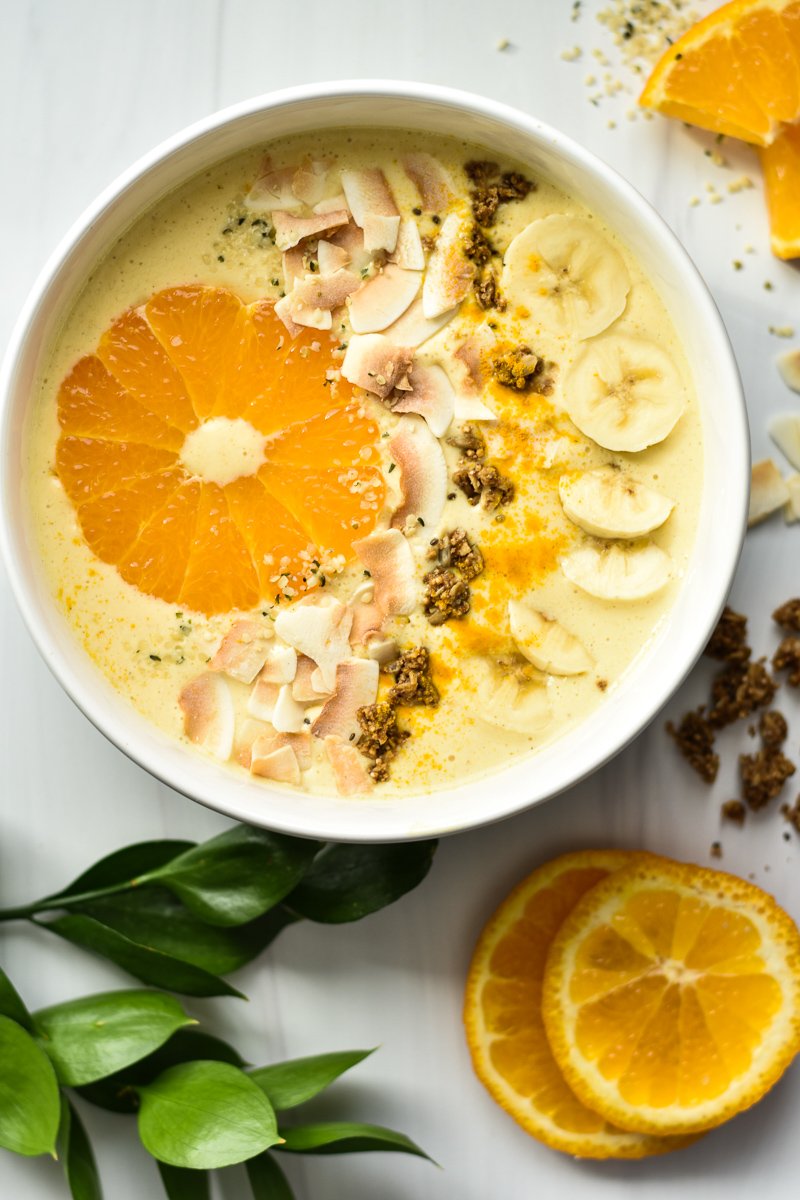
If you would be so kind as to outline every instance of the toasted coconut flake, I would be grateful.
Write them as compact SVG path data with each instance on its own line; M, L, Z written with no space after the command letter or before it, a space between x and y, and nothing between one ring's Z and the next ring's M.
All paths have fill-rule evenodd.
M275 210L272 215L275 232L275 243L281 251L288 250L307 238L314 237L348 223L350 214L345 210L338 210L310 216L300 216L295 213L282 210Z
M291 684L284 684L280 686L278 695L274 705L271 721L276 731L283 733L297 733L303 730L306 713L304 706L293 698Z
M292 188L292 182L295 172L294 168L273 169L268 159L263 174L256 180L245 198L245 203L248 208L262 212L272 212L276 210L297 211L303 207L303 203L295 194Z
M425 266L425 255L418 226L415 220L411 218L401 219L396 247L389 260L406 270L422 271Z
M312 211L316 214L323 214L335 211L346 210L348 206L346 198L343 193L339 193L333 196L323 199L314 205Z
M345 379L382 399L386 398L409 371L413 360L413 350L398 345L382 334L354 335L350 338L341 369Z
M455 419L460 420L496 420L496 414L481 400L489 378L489 356L496 342L495 334L486 324L482 324L460 345L453 352L453 363L455 370Z
M794 347L778 356L776 360L779 372L785 384L793 391L800 393L800 347Z
M298 661L297 654L293 647L288 646L276 641L270 646L263 666L260 673L259 678L266 682L281 684L293 682L296 674Z
M748 519L748 526L752 526L762 521L787 504L790 498L789 490L776 465L771 459L764 459L753 465L751 476L751 489Z
M421 415L426 421L431 431L437 438L443 436L453 420L455 408L455 394L449 378L443 368L437 364L426 365L415 363L409 375L411 390L404 393L399 401L394 404L394 411L400 413L415 413Z
M440 232L427 266L422 292L423 310L425 317L432 319L448 311L461 302L470 290L475 276L475 266L465 255L465 229L461 217L452 211L443 221Z
M284 281L284 289L287 293L291 291L296 280L302 278L306 271L306 251L302 245L298 245L284 252L282 256L282 265Z
M191 741L219 760L226 761L232 756L235 725L234 707L229 685L220 674L209 672L197 677L184 686L179 694L179 704L184 716L184 732Z
M417 152L407 155L404 161L405 170L419 192L423 208L430 212L441 213L448 207L456 192L452 177L440 161L426 152Z
M410 306L420 287L421 276L418 272L405 270L392 263L388 263L379 272L362 283L358 290L350 297L349 316L352 329L358 334L381 331L398 319Z
M349 264L351 269L360 276L363 271L369 268L373 260L371 252L365 249L363 231L352 221L328 235L327 241L336 246L346 251L349 257Z
M375 604L385 616L407 615L413 612L419 603L415 561L409 542L397 528L372 532L368 537L353 542L353 547L359 559L370 572L374 591Z
M371 792L373 785L359 752L351 745L335 736L329 736L324 739L325 750L332 769L337 790L340 795L347 796L361 795Z
M276 634L300 653L310 658L315 662L320 674L318 683L314 684L318 691L330 693L334 689L337 664L350 655L349 635L352 622L352 614L346 605L328 595L306 603L298 602L280 613L275 622Z
M345 742L355 741L359 734L359 727L356 714L359 708L375 703L377 695L379 676L379 666L376 661L365 658L352 658L339 663L336 674L336 685L334 693L324 706L310 729L315 737L339 736Z
M318 242L317 251L317 260L321 274L332 274L347 265L351 259L348 250L331 242L323 239Z
M360 278L348 270L341 269L329 274L307 274L300 280L296 281L292 291L287 298L291 304L291 312L294 319L300 322L302 312L306 309L330 311L341 306L349 296L362 286Z
M321 330L330 330L332 326L332 319L331 310L303 305L298 299L293 291L276 303L275 311L286 326L291 335L295 337L300 327L314 328Z
M303 327L292 318L291 313L291 301L288 295L278 300L274 306L275 313L285 326L291 338L296 338L301 331Z
M246 717L241 722L237 722L233 746L233 756L242 767L249 769L253 744L257 738L271 734L273 729L269 724L251 717Z
M317 673L317 667L312 659L304 655L300 655L297 659L297 671L293 681L292 692L294 699L302 703L314 703L325 699L331 693L317 690L313 683L313 678Z
M271 724L274 711L278 698L281 685L258 678L254 684L247 702L247 710L249 714L257 719Z
M263 666L269 654L273 631L271 626L245 619L234 622L208 666L211 671L219 671L246 684L252 682Z
M400 653L398 644L393 638L389 638L378 635L374 635L366 640L366 653L368 657L378 662L380 666L384 666L398 658Z
M773 441L795 469L800 471L800 413L784 413L772 417L768 424L768 432Z
M365 645L370 635L380 631L386 619L386 615L378 605L374 603L357 603L352 605L353 620L350 633L350 641L353 646Z
M448 480L447 469L441 445L422 418L412 415L406 415L400 418L397 431L389 443L389 450L400 472L402 503L392 517L392 526L401 529L409 522L422 522L425 529L431 532L436 530L440 522L446 499Z
M391 253L395 249L399 231L400 215L383 171L377 167L358 170L346 170L341 173L342 186L353 218L364 234L364 246L368 251L385 250Z
M400 318L385 332L396 344L412 347L418 347L435 335L451 321L458 311L458 305L433 319L429 319L424 315L422 297L419 297Z
M786 522L790 524L795 522L800 521L800 474L795 473L786 478L785 481L789 494L789 499L785 507L784 512Z
M277 782L299 785L301 781L301 774L298 760L292 747L287 745L268 749L274 739L268 736L264 739L258 739L252 749L250 767L251 774Z
M298 199L309 206L314 206L321 200L324 192L327 167L325 163L307 158L294 173L292 180L292 191Z

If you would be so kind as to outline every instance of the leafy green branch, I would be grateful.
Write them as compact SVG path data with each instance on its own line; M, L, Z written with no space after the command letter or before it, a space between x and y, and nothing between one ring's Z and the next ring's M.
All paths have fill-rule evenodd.
M244 1162L254 1200L292 1200L292 1192L276 1154L338 1154L377 1149L428 1156L405 1135L380 1126L350 1122L295 1123L291 1114L372 1053L359 1050L320 1055L251 1069L229 1043L201 1030L176 998L162 991L134 989L101 993L30 1012L5 973L0 968L0 1147L25 1156L49 1154L60 1158L73 1200L101 1200L102 1192L90 1140L73 1102L75 1095L107 1111L135 1116L142 1144L156 1160L168 1200L208 1200L208 1172ZM309 842L239 825L201 845L175 841L142 842L107 855L60 891L32 902L0 910L0 921L25 920L111 961L144 983L192 996L243 995L223 977L250 962L288 926L302 919L332 924L358 920L400 898L426 877L437 845L434 841L388 846L356 846Z
M430 867L437 843L431 841L396 845L348 845L307 841L239 825L202 844L170 840L144 842L121 849L101 859L62 890L35 901L0 910L0 921L24 920L111 961L142 982L188 996L243 995L224 978L255 958L288 926L302 919L331 924L356 921L395 901L422 881Z
M140 1141L156 1161L169 1200L201 1200L209 1195L208 1172L245 1162L253 1200L293 1200L290 1186L274 1154L331 1154L361 1151L394 1151L429 1157L404 1134L378 1126L352 1122L285 1123L286 1114L317 1096L372 1051L348 1051L309 1057L251 1069L231 1045L202 1031L173 996L150 990L117 991L78 999L30 1013L6 975L0 969L0 1146L22 1155L51 1154L61 1160L73 1200L102 1200L101 1184L88 1136L73 1103L71 1092L108 1111L136 1116Z

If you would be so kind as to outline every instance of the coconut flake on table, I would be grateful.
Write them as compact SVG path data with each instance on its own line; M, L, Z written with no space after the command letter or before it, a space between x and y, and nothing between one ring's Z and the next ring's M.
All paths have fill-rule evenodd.
M365 249L371 251L384 250L391 253L395 249L399 233L400 215L383 171L379 168L343 170L341 174L342 187L355 223L363 230Z
M232 755L235 727L235 717L233 701L229 685L220 673L207 672L193 679L182 688L178 702L184 717L184 732L191 741L221 761L227 761Z
M392 526L402 530L410 522L419 523L429 531L435 531L441 519L446 500L448 477L446 464L441 446L423 418L413 415L405 415L399 418L397 430L389 442L389 451L399 470L402 502L392 517Z
M800 471L800 413L784 413L771 417L768 423L768 434L794 469Z
M762 521L786 505L790 499L789 490L779 470L772 459L764 459L754 464L751 473L751 488L748 518L748 526L752 526Z

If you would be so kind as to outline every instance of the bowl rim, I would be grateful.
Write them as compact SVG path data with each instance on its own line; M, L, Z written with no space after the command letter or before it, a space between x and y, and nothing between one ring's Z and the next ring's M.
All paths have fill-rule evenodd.
M586 179L601 177L644 231L649 231L674 258L682 275L692 288L692 302L711 339L708 352L727 369L731 422L728 470L742 482L719 533L724 571L708 584L704 619L696 624L687 654L672 664L657 688L640 702L635 721L609 732L604 750L541 792L532 778L523 790L495 786L531 757L518 758L509 766L428 794L433 806L438 795L455 796L476 781L499 799L460 821L431 820L411 825L392 807L392 819L358 820L364 811L357 800L332 800L329 823L305 819L299 806L289 818L265 811L262 818L238 800L233 786L226 796L214 765L195 755L207 768L208 783L190 782L163 760L156 738L112 732L115 722L106 712L92 685L83 683L37 617L37 607L24 573L24 537L11 520L9 471L3 471L0 511L0 550L19 611L41 657L73 702L107 739L141 767L174 790L230 818L296 836L355 842L389 842L452 834L503 820L556 796L594 774L639 735L667 703L695 665L722 610L736 569L746 530L750 461L750 446L744 395L731 344L715 303L702 276L669 226L635 187L600 158L557 129L510 105L467 91L438 85L394 80L355 79L305 84L262 94L215 111L166 138L117 175L71 225L42 266L15 323L0 368L0 464L5 464L12 439L11 404L16 370L37 315L67 259L116 200L136 187L141 179L179 151L225 126L260 113L305 102L338 99L428 102L507 125L536 143L555 147ZM258 781L260 794L287 793L263 781Z

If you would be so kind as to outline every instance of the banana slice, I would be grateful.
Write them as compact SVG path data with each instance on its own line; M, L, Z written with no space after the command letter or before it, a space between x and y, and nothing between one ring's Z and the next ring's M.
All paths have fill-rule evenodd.
M568 518L589 534L605 538L638 538L663 525L674 507L674 502L656 491L637 481L614 466L610 465L584 473L576 478L563 475L559 483L559 493L563 509Z
M501 675L491 662L483 661L477 696L479 704L478 715L487 723L510 732L529 735L539 733L551 723L552 715L546 683L540 682L523 682L509 674Z
M624 310L630 286L630 278L622 257L609 241L587 220L560 214L554 214L532 222L513 239L505 254L501 289L512 303L526 307L543 327L556 334L573 334L580 339L592 337L606 329Z
M589 345L575 362L564 381L563 391L565 408L570 418L580 431L606 449L627 452L638 452L665 439L671 432L682 414L686 403L685 387L669 355L653 342L624 335L611 335Z
M661 590L671 577L671 560L665 552L651 542L642 546L627 548L614 544L604 547L588 545L575 550L561 561L562 572L574 584L589 594L603 600L636 601L646 599Z
M519 650L534 666L548 674L566 676L581 674L591 669L592 660L581 642L556 621L516 600L509 600L508 607L511 634Z

